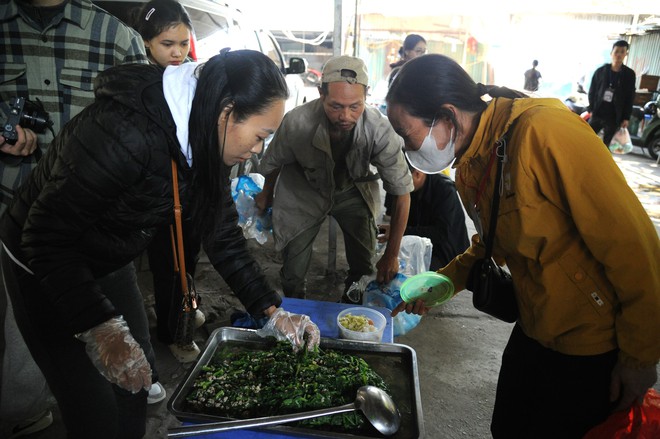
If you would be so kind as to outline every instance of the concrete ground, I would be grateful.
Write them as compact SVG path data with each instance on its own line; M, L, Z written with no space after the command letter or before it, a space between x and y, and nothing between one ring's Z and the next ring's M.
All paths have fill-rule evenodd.
M415 329L394 341L412 347L417 355L426 439L490 438L489 425L501 355L512 326L480 313L472 307L470 293L464 291L447 303L432 310ZM215 328L228 325L230 313L241 309L240 303L232 296L227 287L207 262L203 261L199 267L196 285L203 297L202 307L208 321L195 335L201 344ZM651 217L660 236L660 166L636 149L631 155L614 157ZM326 274L328 243L326 225L317 239L308 282L308 299L336 301L341 297L343 277L346 273L346 261L342 254L343 245L340 232L338 240L337 273ZM170 396L186 373L188 365L182 365L175 361L167 347L156 342L157 364L162 382ZM178 420L168 413L166 400L148 408L147 439L166 438L167 428L179 425ZM280 265L271 240L262 246L251 240L250 246L268 277L277 285ZM140 271L140 282L152 324L154 320L152 311L153 297L146 259L141 259L136 262ZM55 421L52 426L40 433L28 437L34 439L65 439L63 426L55 409ZM660 392L660 383L654 387Z

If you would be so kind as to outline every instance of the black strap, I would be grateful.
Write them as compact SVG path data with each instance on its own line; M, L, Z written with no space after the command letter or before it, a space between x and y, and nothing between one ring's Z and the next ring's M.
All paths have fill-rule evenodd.
M497 160L497 169L493 197L491 205L490 220L488 235L486 237L486 252L484 257L486 260L491 259L499 208L501 179L502 175L503 163L506 156L506 148L509 135L513 128L514 124L512 124L507 131L495 144ZM498 154L497 148L498 149L502 148L502 154Z

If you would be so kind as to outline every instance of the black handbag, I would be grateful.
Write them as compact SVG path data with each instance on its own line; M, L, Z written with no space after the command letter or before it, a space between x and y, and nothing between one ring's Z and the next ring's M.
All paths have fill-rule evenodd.
M471 268L465 287L473 293L473 306L480 311L509 323L514 323L518 318L519 314L513 282L510 274L496 264L492 258L492 251L496 228L500 197L500 187L503 164L506 150L507 134L496 143L495 148L503 148L503 154L494 153L498 156L497 172L495 182L491 211L489 230L486 239L486 252L484 258L477 260Z
M172 249L174 257L174 269L180 282L175 286L172 296L172 306L170 310L169 326L172 334L174 343L182 347L191 346L195 330L195 315L201 299L195 289L193 279L187 272L185 266L185 259L181 213L181 205L178 190L178 180L176 162L172 160L174 208L176 232L171 228Z

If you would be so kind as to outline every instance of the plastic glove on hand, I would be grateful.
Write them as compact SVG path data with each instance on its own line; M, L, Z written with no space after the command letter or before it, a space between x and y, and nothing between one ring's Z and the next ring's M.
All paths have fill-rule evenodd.
M298 351L301 346L305 343L305 334L307 350L312 350L317 347L320 341L320 330L311 320L308 315L290 313L280 307L271 315L267 323L260 329L257 332L261 337L272 336L279 340L287 340L292 344L294 351Z
M78 335L78 339L86 343L86 351L93 364L108 381L134 394L143 389L148 390L151 385L151 368L141 347L130 333L127 323L120 315L98 325Z

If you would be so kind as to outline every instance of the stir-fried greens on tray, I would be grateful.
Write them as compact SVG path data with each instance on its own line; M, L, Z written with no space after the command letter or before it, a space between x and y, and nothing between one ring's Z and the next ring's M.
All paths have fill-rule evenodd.
M360 357L331 350L293 352L288 342L279 342L271 350L240 350L225 348L215 353L208 365L204 366L195 381L191 392L186 399L191 411L224 417L242 419L292 413L342 405L355 401L357 389L364 385L373 385L390 392L383 379ZM369 423L359 411L323 417L298 422L296 425L308 427L322 426L347 431L358 430Z

